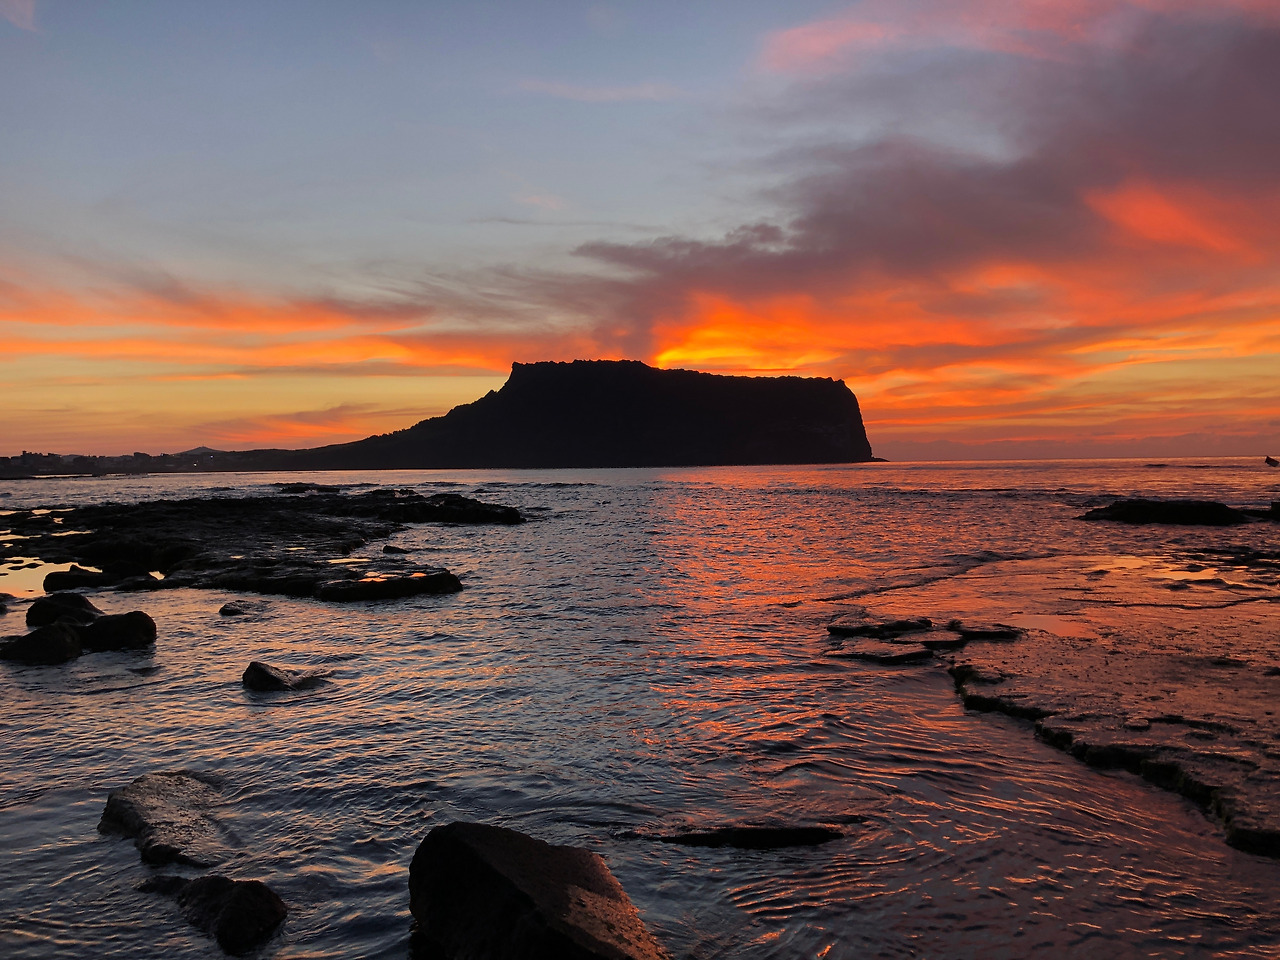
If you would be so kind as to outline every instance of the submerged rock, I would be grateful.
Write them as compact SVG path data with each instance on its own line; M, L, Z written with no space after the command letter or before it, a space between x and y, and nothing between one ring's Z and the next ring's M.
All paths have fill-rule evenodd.
M0 641L0 660L4 660L32 665L53 665L65 663L82 655L84 651L79 632L73 624L64 621L60 621L38 627L25 635L11 636Z
M315 688L327 682L321 674L279 667L258 661L252 661L245 670L242 677L242 685L248 689L261 692L303 690Z
M211 776L190 771L147 773L126 786L110 792L98 829L105 833L115 833L133 837L143 861L152 864L183 863L199 866L209 866L226 858L226 849L223 830L210 812L221 801L219 781Z
M1137 498L1118 500L1107 506L1091 509L1078 518L1092 521L1105 520L1131 524L1152 524L1230 526L1249 522L1249 517L1242 512L1219 502L1194 500L1153 500Z
M203 932L215 938L224 951L234 955L244 954L268 941L287 916L287 907L278 895L260 880L235 880L219 875L211 875L192 879L162 874L139 885L141 891L176 897L184 919Z
M81 623L88 623L104 613L85 597L79 594L66 592L59 592L36 598L29 607L26 613L26 621L29 626L36 627L47 625L61 619L69 620Z
M441 956L455 960L512 957L581 960L669 960L669 956L648 931L625 892L598 855L582 848L552 845L509 829L475 823L457 822L433 829L419 846L410 867L410 907L422 933Z
M818 826L795 827L745 826L729 826L700 831L690 831L665 835L656 835L651 838L660 842L687 846L719 848L724 847L753 850L769 850L803 846L815 846L841 838L845 835L835 828Z

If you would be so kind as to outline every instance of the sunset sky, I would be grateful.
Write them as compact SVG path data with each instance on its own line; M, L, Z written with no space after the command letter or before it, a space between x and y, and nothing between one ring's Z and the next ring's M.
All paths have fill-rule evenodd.
M1050 456L1280 455L1280 0L916 0L591 3L278 0L0 0L0 455L313 446L401 428L501 385L513 361L610 357L716 372L843 378L859 397L875 454L895 459Z

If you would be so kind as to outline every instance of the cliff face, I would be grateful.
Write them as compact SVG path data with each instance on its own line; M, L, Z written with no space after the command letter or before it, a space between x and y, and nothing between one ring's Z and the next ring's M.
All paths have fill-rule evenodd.
M842 381L815 378L722 376L681 370L659 370L635 361L581 361L514 364L510 378L501 389L408 429L351 443L295 452L291 466L298 469L494 467L498 468L615 467L860 462L872 458L856 398Z

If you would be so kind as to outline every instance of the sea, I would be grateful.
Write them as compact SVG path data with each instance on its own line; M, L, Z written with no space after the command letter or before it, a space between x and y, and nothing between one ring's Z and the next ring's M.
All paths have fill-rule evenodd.
M232 855L217 871L267 881L290 907L287 922L259 956L284 959L417 957L408 897L408 862L430 829L455 820L483 821L599 852L672 957L722 960L897 958L1280 958L1280 862L1229 848L1220 825L1188 801L1121 771L1097 771L1036 740L1030 722L965 710L943 665L884 666L833 656L827 623L893 595L965 578L1017 609L999 578L973 579L995 565L1074 557L1169 571L1203 548L1276 553L1280 524L1228 528L1135 527L1079 521L1084 510L1126 496L1198 498L1263 509L1280 497L1280 471L1249 459L905 463L739 468L164 475L0 481L0 530L4 511L179 497L261 495L293 482L454 492L518 507L530 521L518 526L415 525L390 538L418 561L454 570L466 587L458 594L348 605L272 596L251 616L219 616L232 593L187 589L93 595L108 613L144 608L159 624L154 651L91 654L57 668L0 664L0 957L203 958L223 956L215 943L183 921L172 901L136 888L152 874L129 840L96 830L108 792L147 772L190 769L222 777ZM686 847L657 841L656 834L746 825L833 825L844 836L819 846L766 850ZM330 672L326 686L291 694L250 693L239 679L250 660ZM22 598L35 595L47 566L0 568L0 591L16 595L0 633L22 633ZM1057 629L1040 592L1025 601L1026 627ZM1261 598L1258 615L1276 626L1270 650L1280 664L1280 605ZM352 556L381 556L382 540Z

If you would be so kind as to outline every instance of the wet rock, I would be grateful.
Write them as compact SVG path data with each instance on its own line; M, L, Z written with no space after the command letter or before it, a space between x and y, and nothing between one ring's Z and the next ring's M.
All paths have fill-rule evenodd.
M89 570L73 564L71 568L65 571L54 571L46 575L42 583L43 589L48 592L81 588L99 588L109 586L118 579L100 571Z
M5 520L22 542L0 542L0 561L36 554L45 562L91 565L104 571L97 575L80 567L74 578L60 582L143 590L208 588L312 598L320 586L338 580L360 580L368 575L403 576L400 559L382 551L357 570L333 564L371 541L384 541L413 523L519 524L525 519L515 508L452 494L423 495L415 490L376 489L357 493L308 486L306 493L240 497L214 497L80 506L65 513L66 525L84 529L74 537L58 537L64 526L51 523L48 514L17 510ZM391 599L423 590L391 591Z
M261 692L303 690L312 689L327 682L321 674L279 667L258 661L252 661L245 670L242 677L242 685L248 689Z
M396 545L388 544L383 546L382 551L385 554L408 554L412 551Z
M157 633L156 623L149 615L141 611L133 611L116 615L103 615L79 629L80 637L85 650L94 652L112 650L142 649L155 644Z
M948 628L956 633L966 641L992 641L1015 640L1020 639L1025 636L1025 631L1017 627L998 623L968 622L957 620L953 620L948 623Z
M313 592L318 599L333 602L397 599L424 594L440 594L460 591L463 587L457 577L448 570L441 568L424 568L405 575L389 575L353 580L332 580L318 585Z
M82 655L84 651L79 632L73 624L64 621L60 621L38 627L27 634L0 639L0 660L4 660L32 665L53 665L65 663Z
M650 934L623 889L597 854L579 847L554 846L512 830L475 823L458 822L433 829L421 843L410 866L410 906L421 933L444 958L572 958L578 960L666 960L669 956Z
M84 596L74 593L53 593L35 599L26 612L26 621L29 626L38 627L53 623L61 618L85 625L104 613Z
M244 954L267 942L287 916L287 907L276 893L260 880L235 880L219 875L212 875L191 879L169 875L151 877L138 886L140 891L175 897L185 919L196 928L215 938L225 952L235 955Z
M946 634L935 637L920 638L919 643L927 649L934 651L953 651L963 648L969 641L968 637L958 634Z
M861 660L886 665L895 665L927 661L933 659L933 651L918 644L909 645L890 642L859 643L856 647L830 652L829 656Z
M126 786L110 792L99 826L100 831L133 837L143 861L152 864L183 863L199 866L209 866L226 858L226 847L223 830L211 813L221 800L219 780L208 775L187 771L144 774Z
M219 615L225 617L251 616L262 613L267 607L266 602L242 599L225 603L219 610Z
M828 625L828 632L841 636L887 639L930 630L933 622L926 616L882 621L872 621L859 618L855 620L838 620Z
M730 826L701 831L690 831L665 835L656 835L651 838L660 842L687 846L718 848L726 847L753 850L769 850L805 846L817 846L843 837L844 833L833 828L820 826L794 827L747 826Z
M1215 501L1180 500L1120 499L1107 506L1091 509L1079 518L1092 521L1105 520L1131 524L1158 524L1224 526L1236 525L1249 522L1249 518L1241 511Z

